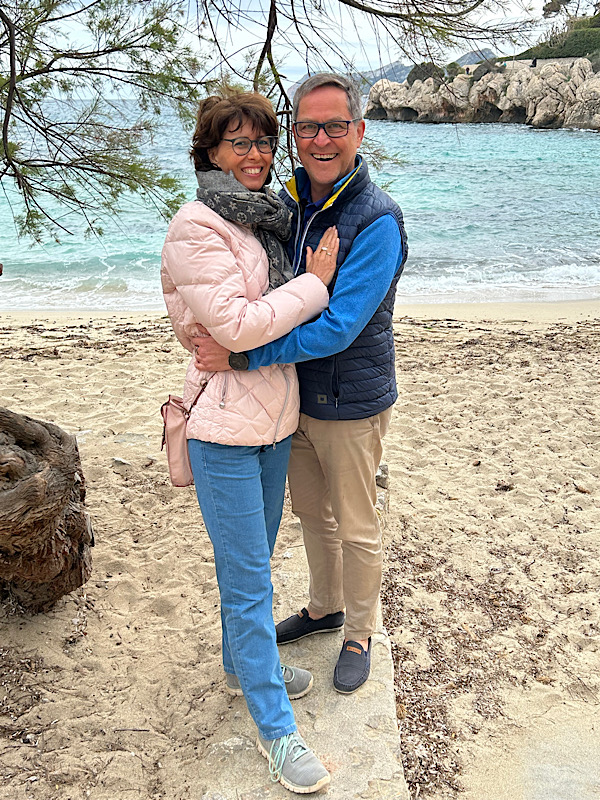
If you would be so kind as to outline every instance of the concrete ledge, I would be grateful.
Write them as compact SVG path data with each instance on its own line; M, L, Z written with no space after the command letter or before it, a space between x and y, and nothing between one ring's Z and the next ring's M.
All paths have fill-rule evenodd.
M314 685L309 695L293 702L299 730L333 775L330 787L313 796L325 796L331 800L409 800L400 757L400 741L396 716L391 649L378 609L378 630L373 638L371 675L369 681L355 693L347 696L339 694L333 689L332 676L343 639L343 632L310 636L298 642L280 647L282 661L310 669L314 676ZM200 790L193 800L266 800L289 799L294 796L279 784L271 782L265 760L258 752L255 745L256 731L242 697L232 699L233 712L219 732L219 738L198 763L199 786L210 787Z

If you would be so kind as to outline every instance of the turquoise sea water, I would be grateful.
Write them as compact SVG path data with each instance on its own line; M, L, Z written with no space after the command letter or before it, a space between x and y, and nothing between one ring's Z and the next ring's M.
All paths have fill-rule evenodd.
M600 134L590 131L539 131L517 125L424 125L367 121L367 136L401 158L401 163L373 175L404 208L411 253L397 292L400 301L425 303L470 301L600 299ZM138 202L130 201L121 219L105 221L106 236L99 240L78 235L41 247L17 240L7 198L0 194L0 260L4 265L4 275L0 279L0 310L37 309L94 310L163 309L159 278L160 252L168 224ZM155 143L156 152L164 167L183 178L191 200L195 194L195 179L187 158L187 135L171 120Z

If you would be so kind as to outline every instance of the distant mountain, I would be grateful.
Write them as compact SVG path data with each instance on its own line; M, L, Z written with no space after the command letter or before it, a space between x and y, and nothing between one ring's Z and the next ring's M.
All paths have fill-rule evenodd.
M396 61L375 70L358 72L351 72L350 75L361 87L364 93L367 94L371 86L378 81L384 78L400 83L404 81L412 68L412 65L407 66L398 61ZM297 89L307 78L309 74L305 74L297 81L292 85L288 91L289 96L293 98L294 94Z
M485 49L471 51L460 57L456 62L460 67L479 63L481 61L486 60L491 61L496 57L493 51L488 48L483 48Z
M359 83L364 83L370 88L373 84L382 79L387 79L394 82L402 83L412 69L412 65L403 65L400 61L396 61L387 65L375 70L358 73L353 75L354 79Z
M414 65L406 65L396 61L374 70L349 73L351 77L361 86L364 94L368 94L371 87L378 81L384 78L401 84L407 77ZM488 47L481 50L470 51L456 61L460 66L475 64L483 60L491 60L495 58L495 54ZM309 74L305 74L288 89L289 96L293 98L295 91L307 78Z

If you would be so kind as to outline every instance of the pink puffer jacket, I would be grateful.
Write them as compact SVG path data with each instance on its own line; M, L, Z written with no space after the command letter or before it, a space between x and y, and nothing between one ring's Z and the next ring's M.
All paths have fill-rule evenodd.
M198 323L203 324L218 343L233 351L239 352L254 348L278 338L319 314L328 306L328 292L321 280L312 274L303 274L265 295L268 288L268 262L265 250L249 229L224 219L199 201L186 203L177 213L170 224L162 253L161 281L167 308L175 334L185 348L193 352L192 338L199 335ZM280 441L296 430L299 413L299 401L296 371L294 365L274 365L250 371L200 372L192 359L186 374L183 400L188 404L192 402L202 381L208 380L207 388L192 411L187 430L188 437L229 445L261 445Z

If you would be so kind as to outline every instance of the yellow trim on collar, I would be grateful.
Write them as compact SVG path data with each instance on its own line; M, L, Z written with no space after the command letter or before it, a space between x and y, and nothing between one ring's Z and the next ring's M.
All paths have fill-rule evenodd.
M350 174L348 178L343 184L326 202L323 206L323 209L330 207L340 194L353 179L360 168L361 163L359 163L355 170Z
M292 176L285 185L287 190L294 200L298 203L300 199L297 189L296 180L295 176Z
M322 208L323 209L330 207L344 189L354 178L360 168L362 162L360 162L351 173L345 182L340 187L324 204ZM287 190L294 200L298 203L300 199L295 176L293 176L285 185Z

